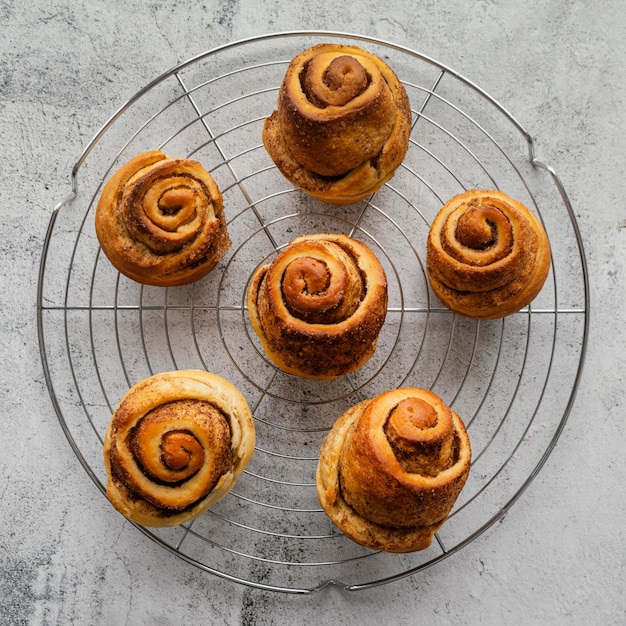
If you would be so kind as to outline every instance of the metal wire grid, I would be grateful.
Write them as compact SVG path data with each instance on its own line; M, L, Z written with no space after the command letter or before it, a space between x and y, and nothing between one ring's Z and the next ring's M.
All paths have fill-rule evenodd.
M54 209L44 245L38 287L38 325L42 362L51 398L64 432L81 463L103 494L105 482L101 443L114 407L131 384L158 371L196 367L222 374L241 389L254 411L258 442L253 460L231 494L198 520L172 529L139 529L154 541L201 569L250 586L293 593L311 593L332 584L351 590L363 589L414 574L457 552L500 518L520 496L548 458L569 415L581 375L587 343L589 290L585 258L572 207L555 171L535 159L532 138L506 110L474 84L433 60L390 43L345 33L293 32L248 39L215 49L179 65L146 86L117 111L92 140L72 171L72 193ZM327 520L316 499L314 477L320 442L335 420L349 405L390 388L411 385L428 388L442 396L466 421L474 452L471 476L450 517L428 550L407 556L373 553L350 542ZM358 44L387 59L408 89L414 120L409 153L393 180L370 199L348 207L329 207L311 199L292 187L276 170L259 140L263 120L274 108L277 90L290 58L319 40ZM266 358L248 324L244 296L252 272L295 237L308 232L344 232L369 244L384 265L389 283L389 310L376 353L364 369L335 381L322 383L297 379L280 372ZM222 189L233 247L211 275L191 286L163 289L139 285L120 276L102 255L93 229L93 214L104 180L131 155L158 147L168 154L198 159L210 171ZM445 200L470 187L500 188L530 206L543 220L552 244L552 269L544 290L529 308L502 321L478 322L451 314L430 292L422 263L429 223Z

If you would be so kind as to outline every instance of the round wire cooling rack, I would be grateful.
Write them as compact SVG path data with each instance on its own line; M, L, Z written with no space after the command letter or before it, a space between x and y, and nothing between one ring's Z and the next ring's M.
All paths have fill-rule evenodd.
M236 384L248 399L255 416L257 447L251 464L227 497L196 521L166 530L136 527L160 545L203 570L257 588L308 594L332 584L354 591L413 575L457 552L501 518L541 470L567 421L579 383L587 345L589 288L584 249L569 199L554 169L536 160L531 136L512 115L476 85L431 58L391 43L353 34L301 31L251 38L219 47L186 61L155 79L124 104L98 132L71 171L72 192L53 211L43 249L38 286L38 328L42 363L52 402L73 451L102 493L106 492L101 443L113 410L131 384L160 371L200 367L219 374ZM328 520L317 501L314 478L320 442L339 415L355 402L401 385L433 389L464 418L474 450L471 475L450 516L427 550L404 556L373 552L348 541ZM347 207L323 205L291 186L275 168L260 141L263 120L275 107L278 88L291 57L321 40L359 45L385 59L403 81L412 105L413 123L408 154L393 179L371 198ZM384 264L389 284L389 310L374 356L361 370L329 383L297 379L278 370L266 358L250 328L245 307L245 293L251 273L296 236L316 232L343 232L366 242ZM222 189L232 246L223 261L204 279L185 287L159 288L140 285L121 276L101 253L94 229L94 210L105 179L132 155L154 148L201 161ZM474 321L451 313L430 293L423 262L429 224L445 200L471 187L500 189L528 205L542 220L552 244L552 269L542 292L529 307L500 321Z

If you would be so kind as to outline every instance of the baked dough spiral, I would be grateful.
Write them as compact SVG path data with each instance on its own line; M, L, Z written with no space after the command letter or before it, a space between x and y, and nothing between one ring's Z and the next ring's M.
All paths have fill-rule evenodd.
M265 147L278 168L288 180L317 199L333 204L353 203L373 193L391 178L403 160L408 149L411 120L410 103L404 87L390 67L376 56L358 47L333 44L319 44L295 56L288 67L279 92L277 108L265 122L262 136Z
M537 296L544 284L550 268L550 246L543 226L527 207L502 192L487 190L470 190L451 199L439 212L431 226L427 242L426 268L431 286L443 303L452 310L469 317L480 319L496 319L515 313L527 305Z
M97 237L104 252L114 266L126 276L141 283L160 286L182 285L198 280L209 272L223 256L230 245L223 208L223 199L217 184L197 161L169 158L160 150L138 154L118 169L105 185L97 206L95 222Z
M253 274L247 295L247 307L252 327L258 336L267 355L279 368L293 375L313 379L332 379L360 368L374 353L378 335L386 317L387 301L387 282L384 270L374 253L363 243L342 234L315 234L297 238L275 258L271 264L260 266Z
M337 421L322 443L316 478L319 501L331 520L352 540L371 549L401 553L425 549L431 544L433 535L444 524L470 472L471 450L469 438L461 418L431 391L414 388L399 388L352 406Z
M107 496L114 507L128 519L144 526L157 527L172 526L196 518L228 493L250 460L255 448L255 432L252 415L246 400L231 383L214 374L198 370L181 370L154 375L134 385L125 395L114 412L104 440L104 460L107 477Z

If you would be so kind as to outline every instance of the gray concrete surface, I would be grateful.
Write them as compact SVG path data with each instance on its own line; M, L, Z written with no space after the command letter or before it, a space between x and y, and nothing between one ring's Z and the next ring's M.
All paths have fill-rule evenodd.
M626 467L624 426L626 350L626 211L622 191L626 150L626 15L620 0L525 2L472 0L408 3L398 0L340 3L263 0L248 4L242 2L34 1L27 3L0 1L0 139L3 159L0 168L1 285L0 418L3 430L0 458L0 623L5 624L370 624L626 624L624 585L626 574ZM258 34L306 28L354 32L395 42L435 58L473 80L512 112L534 136L539 157L558 171L571 200L582 234L590 273L591 311L590 341L583 378L570 418L549 460L529 488L500 521L456 555L414 576L363 592L348 593L332 587L312 596L293 596L252 589L201 572L148 540L109 507L71 451L57 420L42 372L36 326L36 292L42 243L53 206L70 191L69 173L86 144L117 108L146 83L175 64L218 45Z

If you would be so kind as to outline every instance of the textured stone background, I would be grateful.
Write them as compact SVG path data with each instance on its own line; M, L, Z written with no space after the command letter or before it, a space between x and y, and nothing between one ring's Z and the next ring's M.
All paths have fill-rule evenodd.
M0 173L1 283L0 418L3 430L0 457L0 624L272 624L276 623L511 624L626 624L626 601L622 592L626 575L626 471L624 430L626 349L626 212L622 191L626 150L626 20L622 0L493 1L485 0L443 0L408 3L403 0L377 0L331 3L317 0L301 3L274 0L181 2L0 0ZM536 480L501 521L458 554L420 575L363 593L347 594L333 588L311 597L286 596L247 589L204 574L151 543L108 507L70 450L53 411L41 370L36 327L36 285L41 246L52 207L68 193L70 169L95 132L123 102L151 79L181 61L217 45L261 33L303 28L349 31L389 40L425 53L469 77L508 108L536 137L539 156L557 169L573 203L583 237L590 269L592 325L584 378L573 411L556 448Z

